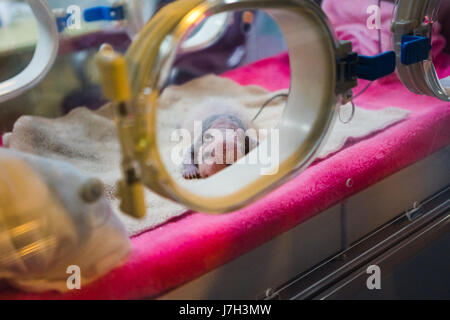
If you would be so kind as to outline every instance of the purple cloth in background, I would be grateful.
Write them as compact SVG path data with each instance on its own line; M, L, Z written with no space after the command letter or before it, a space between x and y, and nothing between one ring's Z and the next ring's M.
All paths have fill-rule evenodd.
M223 36L212 45L202 50L184 54L180 54L176 59L174 64L175 70L170 80L170 84L181 84L197 77L210 73L221 74L236 67L242 59L230 62L230 58L235 54L237 50L245 50L245 45L247 37L245 32L242 27L242 18L243 12L235 12L229 25Z

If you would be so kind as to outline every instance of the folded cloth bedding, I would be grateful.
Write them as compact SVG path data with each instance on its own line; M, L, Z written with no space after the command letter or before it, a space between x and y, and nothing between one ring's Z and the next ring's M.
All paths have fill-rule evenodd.
M12 132L4 135L4 142L7 147L67 162L72 164L86 174L99 178L104 182L109 197L117 214L125 225L129 235L134 235L154 227L185 212L186 208L146 190L148 214L143 220L136 220L120 213L115 195L115 184L121 178L120 165L120 148L117 141L115 123L108 117L110 110L108 104L97 112L93 112L85 108L77 108L67 115L57 119L49 119L26 116L20 118L15 124ZM179 182L188 186L197 182L183 180L181 168L168 158L177 142L171 139L171 133L181 127L179 114L188 115L204 100L214 98L214 102L226 101L227 104L233 104L245 118L252 119L266 101L284 90L272 92L258 86L242 86L231 80L213 75L209 75L178 86L173 86L166 89L161 98L158 116L158 142L162 156L169 170ZM409 111L388 107L375 111L356 108L354 119L349 123L336 122L327 140L321 148L318 157L323 158L341 149L346 143L360 139L383 129L405 118ZM285 102L281 99L276 99L264 109L255 122L258 129L269 129L275 127L282 114Z

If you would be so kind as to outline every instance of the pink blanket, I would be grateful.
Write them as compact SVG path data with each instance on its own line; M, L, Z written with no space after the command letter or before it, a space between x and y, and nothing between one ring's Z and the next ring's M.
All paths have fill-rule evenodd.
M216 216L190 212L155 229L132 238L133 252L127 263L80 290L62 294L51 292L43 294L32 294L11 290L0 291L0 299L123 299L153 297L195 278L247 252L304 221L334 204L364 189L380 180L450 144L450 104L429 97L412 94L393 76L388 81L376 82L356 101L359 106L372 109L394 106L411 110L410 118L367 139L357 142L332 156L309 167L305 172L259 201L237 212ZM281 54L224 75L242 84L256 83L270 90L286 89L289 84L289 65L287 55ZM435 61L442 75L450 75L450 56L442 53ZM353 181L352 187L347 187L346 182L350 177ZM266 74L279 74L277 78L267 78Z

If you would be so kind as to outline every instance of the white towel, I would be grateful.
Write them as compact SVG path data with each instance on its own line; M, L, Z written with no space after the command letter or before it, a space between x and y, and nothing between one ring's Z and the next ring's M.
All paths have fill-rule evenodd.
M186 208L179 204L165 199L149 191L146 192L147 216L141 220L136 220L120 213L118 209L118 201L114 195L116 181L120 178L120 149L117 139L115 124L108 116L109 110L107 106L95 112L80 107L63 117L56 119L49 119L27 116L21 117L15 124L12 133L4 135L4 144L8 147L71 163L85 173L103 180L109 197L120 218L125 225L129 235L134 235L154 227L185 212ZM233 103L245 119L251 120L264 103L279 92L270 92L258 86L242 86L228 79L209 75L178 86L173 86L166 89L161 97L158 114L158 142L162 156L166 161L168 169L183 185L196 182L183 180L181 168L169 161L170 151L176 142L170 140L171 133L182 125L186 118L195 119L196 107L208 97ZM353 120L347 124L336 121L335 125L319 152L318 156L322 158L339 151L350 138L359 139L381 130L403 119L408 115L408 111L397 108L390 107L379 110L368 111L357 107ZM254 123L257 128L273 128L281 117L285 99L276 99L263 110Z

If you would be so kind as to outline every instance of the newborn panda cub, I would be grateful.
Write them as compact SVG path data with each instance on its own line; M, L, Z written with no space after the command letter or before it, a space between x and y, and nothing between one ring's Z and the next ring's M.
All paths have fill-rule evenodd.
M231 113L224 113L214 114L206 118L202 122L202 134L197 140L186 152L183 163L183 177L186 179L193 179L206 178L218 172L231 165L250 151L257 145L256 140L245 134L249 128L239 116Z

